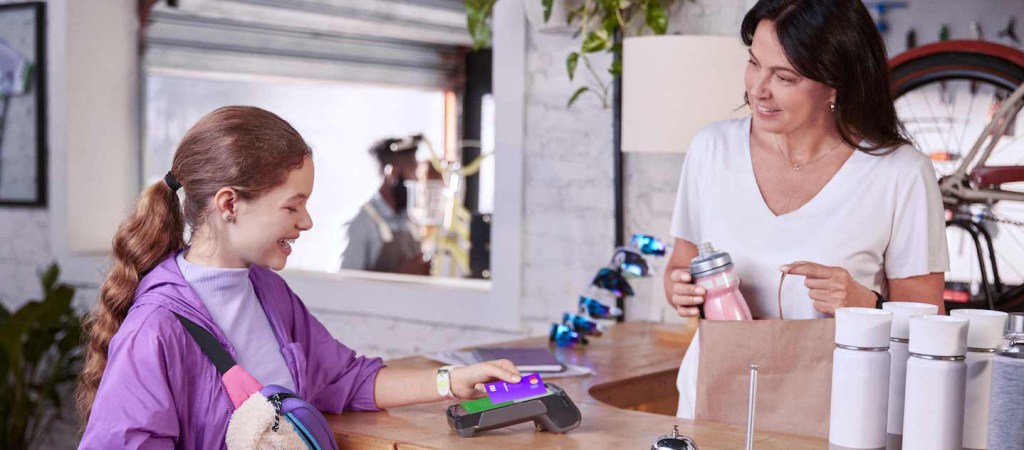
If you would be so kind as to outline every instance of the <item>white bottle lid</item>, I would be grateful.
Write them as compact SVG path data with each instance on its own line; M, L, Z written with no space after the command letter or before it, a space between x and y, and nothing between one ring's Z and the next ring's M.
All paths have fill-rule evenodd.
M891 312L870 308L845 307L837 309L835 315L836 320L835 343L841 345L862 348L889 348L890 330L893 316Z
M883 305L883 310L892 312L893 316L891 338L905 339L909 339L909 332L908 321L911 316L933 315L938 313L938 306L933 304L910 302L885 302Z
M929 356L944 356L949 357L964 356L966 352L967 335L970 322L966 318L938 315L912 316L909 321L910 336L909 349L910 353Z
M1004 312L987 310L971 309L957 309L950 312L950 316L966 318L970 321L967 343L967 347L978 349L996 349L1001 345L1003 338L1003 334L1008 314Z

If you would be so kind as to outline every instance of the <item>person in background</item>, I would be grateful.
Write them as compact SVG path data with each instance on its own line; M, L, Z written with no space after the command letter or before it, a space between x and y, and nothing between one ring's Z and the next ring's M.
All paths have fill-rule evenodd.
M370 200L363 204L357 214L347 225L347 244L341 256L341 269L424 275L429 275L430 263L425 259L421 249L420 234L410 219L407 211L408 193L405 181L417 179L417 166L416 151L422 138L417 135L406 139L390 138L379 140L370 147L369 152L377 160L382 179L381 185Z
M778 318L777 294L781 271L797 275L782 288L784 317L791 319L828 318L840 307L875 307L886 299L933 303L943 312L944 273L949 265L941 197L931 160L911 145L898 121L893 102L884 43L861 0L761 0L746 14L740 34L749 51L743 99L753 114L744 118L717 122L701 130L691 142L682 170L671 232L676 238L664 280L665 296L681 317L695 317L706 292L694 284L687 267L704 241L730 253L754 318ZM698 357L726 357L722 355L698 355L700 335L695 336L682 362L677 382L680 398L677 416L694 417Z
M99 302L85 320L87 347L77 393L78 412L86 421L81 449L222 449L234 407L216 368L175 315L183 316L210 332L241 366L263 385L274 384L288 388L322 411L373 410L454 398L483 397L482 384L496 379L516 383L521 376L510 361L499 360L458 367L403 369L385 367L380 359L361 356L334 339L276 272L284 267L296 239L314 225L305 205L313 192L314 169L311 150L299 134L279 116L254 107L222 107L201 118L181 140L167 176L144 189L133 213L119 226L113 241L113 266L101 286ZM190 244L184 241L185 224L191 226ZM185 191L179 202L178 189Z

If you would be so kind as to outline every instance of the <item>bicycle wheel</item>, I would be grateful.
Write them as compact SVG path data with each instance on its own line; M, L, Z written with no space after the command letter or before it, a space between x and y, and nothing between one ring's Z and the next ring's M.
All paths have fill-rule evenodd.
M916 48L895 57L890 63L897 112L916 147L931 157L937 174L941 178L952 176L961 166L968 167L978 161L963 161L971 148L983 133L996 110L1024 80L1024 52L994 43L979 41L945 41ZM1024 284L1024 209L1024 203L1011 201L965 202L948 202L950 217L979 223L991 234L998 274L1006 284L1017 285ZM993 265L986 259L985 264L979 263L974 241L967 233L950 231L949 236L951 266L946 281L963 282L978 282L984 269L993 274ZM1012 175L1018 166L1024 174L1024 121L1021 114L1014 114L1004 132L986 161L971 170L986 166L999 166ZM1009 192L1024 192L1024 184L1010 176L997 189Z

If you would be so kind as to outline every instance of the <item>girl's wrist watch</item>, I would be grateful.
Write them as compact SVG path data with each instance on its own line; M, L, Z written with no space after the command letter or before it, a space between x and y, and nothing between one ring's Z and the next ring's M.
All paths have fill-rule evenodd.
M452 370L458 366L450 365L441 367L437 370L436 381L436 388L439 395L445 398L457 398L452 389L451 376Z

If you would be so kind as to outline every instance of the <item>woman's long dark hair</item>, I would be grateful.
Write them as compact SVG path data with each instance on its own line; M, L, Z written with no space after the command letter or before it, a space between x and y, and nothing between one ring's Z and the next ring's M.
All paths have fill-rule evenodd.
M836 89L834 120L841 137L851 147L870 153L882 149L892 148L909 143L895 110L885 47L881 37L861 0L760 0L744 17L741 28L741 37L745 45L751 46L756 28L763 19L773 22L780 43L787 59L801 75ZM861 144L858 138L867 142Z

